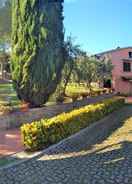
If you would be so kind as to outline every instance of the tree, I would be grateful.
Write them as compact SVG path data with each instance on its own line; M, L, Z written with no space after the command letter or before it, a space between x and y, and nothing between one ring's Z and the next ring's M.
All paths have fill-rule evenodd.
M80 56L85 55L85 53L80 49L80 45L75 44L74 42L74 38L72 36L68 36L66 41L65 42L64 46L65 48L65 65L62 72L62 78L60 83L57 88L56 95L57 100L63 101L65 96L67 96L66 93L66 89L68 84L70 80L75 81L76 71L75 72L76 68L76 62Z
M65 95L66 88L70 79L71 75L72 74L74 69L75 69L76 61L79 56L83 54L83 51L81 51L80 46L76 44L74 44L74 39L70 36L68 37L67 38L67 39L65 43L66 57L65 66L64 68L62 77L63 81L63 89L62 93Z
M0 66L1 78L4 79L6 78L5 74L6 76L6 72L10 73L9 63L10 59L10 57L9 53L3 52L0 51Z
M11 0L7 0L5 1L1 1L0 12L0 43L6 42L10 42L11 34Z
M31 106L40 106L44 104L55 90L61 78L61 72L63 68L64 64L64 44L63 21L63 0L57 1L39 0L21 0L23 1L16 0L12 0L12 8L13 6L12 15L12 43L13 47L12 52L12 76L13 82L19 98L24 101L30 103Z
M91 84L92 82L96 82L97 80L97 62L94 58L86 56L85 57L81 57L79 61L78 59L78 62L76 70L78 78L78 80L86 83L88 88L89 88L89 89L91 93L92 88L91 90Z
M103 80L110 79L111 79L112 75L112 71L114 66L112 64L110 60L111 59L101 58L102 59L98 60L97 64L97 68L98 78L99 82L102 83L105 81Z

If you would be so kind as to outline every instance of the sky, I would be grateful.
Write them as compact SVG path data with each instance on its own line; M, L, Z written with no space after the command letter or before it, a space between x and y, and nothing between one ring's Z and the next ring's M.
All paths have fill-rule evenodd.
M112 49L119 47L117 46L123 47L132 46L132 0L65 0L64 7L64 24L66 33L66 37L67 35L71 35L76 39L76 43L80 45L83 50L89 52L87 53L93 54Z

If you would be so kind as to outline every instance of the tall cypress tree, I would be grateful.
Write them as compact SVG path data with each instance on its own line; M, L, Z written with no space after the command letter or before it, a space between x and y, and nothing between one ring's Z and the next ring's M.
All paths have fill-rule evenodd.
M33 106L40 106L46 102L51 94L55 91L61 77L61 72L64 65L64 52L63 45L64 41L63 24L63 0L12 0L12 77L14 84L14 86L20 99L31 104Z

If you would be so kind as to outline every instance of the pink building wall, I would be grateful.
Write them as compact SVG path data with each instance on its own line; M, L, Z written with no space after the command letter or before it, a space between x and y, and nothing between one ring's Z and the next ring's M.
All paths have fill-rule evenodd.
M129 58L129 52L132 52L132 47L127 47L129 48L121 48L110 51L107 52L102 55L110 59L114 67L112 73L112 86L115 91L120 93L123 94L131 94L132 96L132 81L130 80L125 80L121 77L132 78L132 58ZM124 61L131 63L131 72L124 72L123 69L123 62L126 62Z

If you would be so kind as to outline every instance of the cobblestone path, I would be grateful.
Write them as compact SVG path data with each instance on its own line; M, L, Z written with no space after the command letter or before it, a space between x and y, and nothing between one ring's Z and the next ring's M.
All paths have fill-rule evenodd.
M6 169L0 171L0 184L132 184L132 116L132 106L127 106L122 109L99 122L96 126L93 126L90 130L86 129L82 131L74 136L68 139L46 151L40 156L32 160L25 162L13 167ZM107 130L103 123L105 123L109 127L112 122L115 126Z

